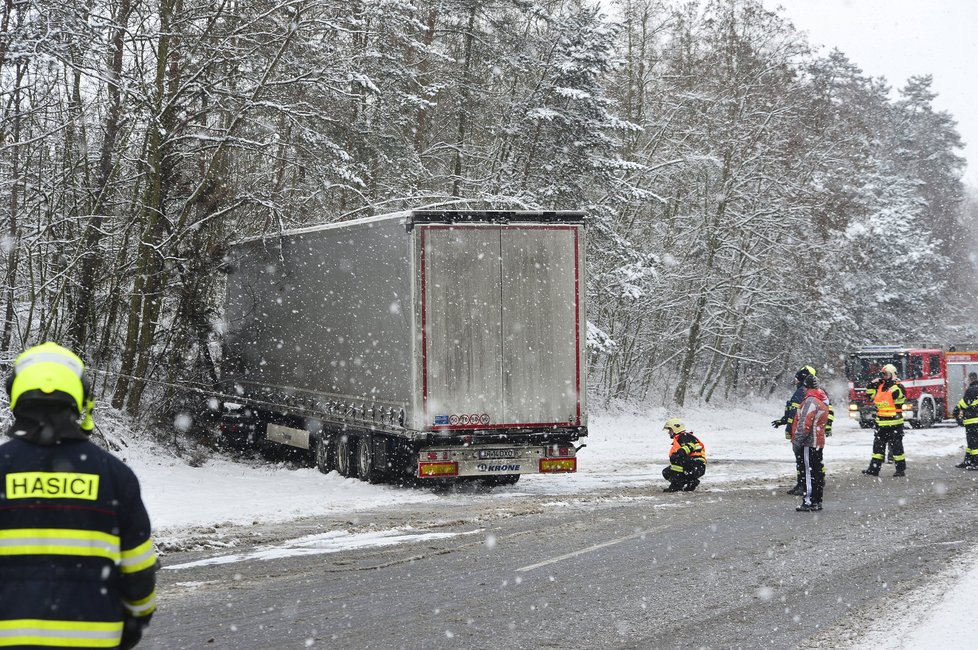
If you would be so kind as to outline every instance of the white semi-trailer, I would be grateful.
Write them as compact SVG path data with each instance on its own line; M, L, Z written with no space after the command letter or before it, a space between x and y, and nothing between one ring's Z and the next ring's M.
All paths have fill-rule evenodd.
M576 441L587 434L584 369L584 219L577 212L438 211L418 210L296 230L244 241L231 247L219 394L223 397L221 429L230 440L262 439L314 452L319 469L370 481L478 477L495 484L514 483L522 474L576 472Z

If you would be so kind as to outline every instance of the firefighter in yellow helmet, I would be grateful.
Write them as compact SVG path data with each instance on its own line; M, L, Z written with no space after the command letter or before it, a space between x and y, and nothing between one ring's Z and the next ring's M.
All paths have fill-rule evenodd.
M904 428L903 407L906 400L906 393L897 376L896 367L892 364L885 364L879 374L879 378L869 383L866 388L866 396L873 401L876 408L874 440L870 466L861 473L877 477L885 458L886 447L888 443L892 451L896 470L893 477L905 477L906 459L903 443Z
M55 343L44 343L20 353L5 384L15 420L7 433L11 439L0 446L0 604L0 647L12 641L17 647L106 648L133 648L138 642L155 609L155 575L158 563L150 533L150 521L141 498L138 479L125 464L87 439L93 427L91 385L80 357Z
M669 482L669 486L663 489L663 492L694 491L700 483L700 479L706 472L706 452L703 443L691 432L686 430L684 423L679 418L672 418L666 421L664 429L673 441L669 453L670 466L663 469L662 475Z
M966 435L966 442L965 455L963 461L954 467L971 470L978 470L978 373L970 372L968 376L968 385L962 397L954 408L954 418L965 427Z

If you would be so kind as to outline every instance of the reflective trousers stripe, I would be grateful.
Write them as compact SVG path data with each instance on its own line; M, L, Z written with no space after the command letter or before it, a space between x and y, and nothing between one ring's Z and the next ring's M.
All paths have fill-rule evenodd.
M121 551L121 556L120 571L123 573L134 573L148 568L154 565L158 559L151 539L143 543L133 549Z
M28 646L86 648L117 648L122 637L123 622L90 622L35 619L17 619L15 620L0 620L0 647Z
M883 454L878 454L874 453L873 455L872 453L872 458L880 461L885 460L885 458Z
M120 541L118 536L96 531L65 529L10 529L0 531L0 556L37 555L61 555L105 558L118 565L121 558L119 547Z
M671 464L670 468L674 471L682 473L684 470L683 466L679 465Z

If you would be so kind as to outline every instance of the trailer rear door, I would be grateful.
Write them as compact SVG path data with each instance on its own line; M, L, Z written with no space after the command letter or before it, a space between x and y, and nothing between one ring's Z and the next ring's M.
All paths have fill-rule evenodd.
M582 424L581 369L581 315L580 226L570 225L467 225L457 226L431 225L420 227L422 314L422 386L426 429L474 429L543 426L576 426Z

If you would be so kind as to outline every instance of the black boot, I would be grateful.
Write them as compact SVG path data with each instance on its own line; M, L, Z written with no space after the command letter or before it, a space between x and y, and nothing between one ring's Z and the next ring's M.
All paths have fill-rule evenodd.
M955 469L956 468L962 469L967 468L972 464L967 456L961 463L955 465Z
M667 493L676 492L680 491L682 489L680 485L674 483L666 487L662 491Z
M689 482L683 487L683 491L694 491L700 483L700 479L694 479Z
M871 476L879 476L879 471L878 469L874 469L871 467L862 471L863 474Z
M792 495L799 496L805 494L806 491L803 485L797 484L785 493Z

